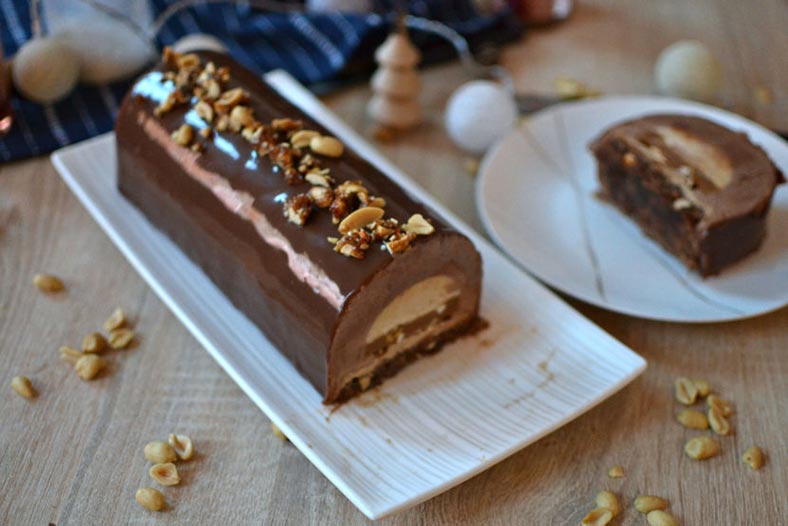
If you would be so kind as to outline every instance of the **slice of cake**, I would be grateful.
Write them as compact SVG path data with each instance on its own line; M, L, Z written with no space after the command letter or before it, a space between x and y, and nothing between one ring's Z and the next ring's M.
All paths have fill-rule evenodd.
M473 244L369 163L348 150L325 129L248 71L224 55L208 53L181 55L165 50L163 63L139 79L123 103L116 124L119 190L190 256L245 315L260 327L269 339L319 391L327 404L343 401L396 373L420 354L436 351L441 345L470 329L477 321L481 282L481 259Z
M713 275L756 250L764 240L766 220L775 187L784 181L784 177L761 148L751 143L745 134L734 132L705 119L684 115L652 115L619 124L607 130L589 146L598 161L598 176L602 189L601 195L638 223L642 231L703 276Z

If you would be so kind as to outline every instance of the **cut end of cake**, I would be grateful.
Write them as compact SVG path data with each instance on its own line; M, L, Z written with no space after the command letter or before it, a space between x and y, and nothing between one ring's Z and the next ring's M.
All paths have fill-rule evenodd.
M480 292L481 261L479 255L464 237L454 234L445 234L423 243L396 259L373 281L348 300L345 315L337 328L333 346L329 355L328 387L325 402L333 403L345 400L379 383L383 379L393 375L420 355L435 352L443 345L469 329L477 321Z

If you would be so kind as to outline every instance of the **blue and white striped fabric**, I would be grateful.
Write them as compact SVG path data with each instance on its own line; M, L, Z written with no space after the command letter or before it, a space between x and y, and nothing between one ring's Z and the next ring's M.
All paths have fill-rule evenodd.
M168 45L187 34L199 32L215 35L229 47L231 55L248 67L261 73L278 68L285 69L306 85L314 85L367 73L372 66L372 53L389 31L387 19L379 15L279 13L267 13L232 4L203 4L180 12L169 20L159 33L159 45ZM80 86L70 97L54 105L42 106L18 97L11 99L15 119L11 132L0 140L0 161L7 161L39 155L112 129L115 114L131 80L101 87ZM521 28L507 12L491 16L480 16L473 7L472 0L412 0L409 6L411 14L445 22L472 41L498 43L518 36ZM29 6L27 0L0 0L0 35L7 56L11 56L30 36ZM451 56L450 48L435 37L414 34L414 41L423 50L426 64ZM159 13L175 0L150 0L155 15ZM376 13L390 13L393 1L379 0L376 4Z

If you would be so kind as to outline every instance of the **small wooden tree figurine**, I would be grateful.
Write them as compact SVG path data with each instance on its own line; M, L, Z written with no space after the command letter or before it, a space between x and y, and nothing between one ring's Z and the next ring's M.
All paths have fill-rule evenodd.
M381 126L390 130L403 130L418 124L422 118L421 108L417 99L422 86L416 68L420 60L420 52L410 41L403 23L398 30L389 35L385 42L376 50L375 57L379 67L371 79L371 86L374 94L367 107L369 117Z

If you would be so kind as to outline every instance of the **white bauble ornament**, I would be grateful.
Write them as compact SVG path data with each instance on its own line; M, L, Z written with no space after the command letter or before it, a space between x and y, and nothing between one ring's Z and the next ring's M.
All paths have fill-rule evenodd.
M103 84L126 78L137 72L155 57L155 52L151 43L147 42L124 23L105 16L95 14L88 15L82 19L73 19L65 21L59 28L56 35L60 39L66 42L68 46L80 58L80 81L91 84Z
M445 125L450 138L461 148L471 153L478 154L483 153L497 140L503 137L515 124L518 112L514 98L505 88L495 82L484 80L476 80L464 84L453 93L448 102L445 115Z
M172 46L173 50L179 53L187 53L199 50L206 50L221 53L227 53L228 49L222 41L214 36L203 33L193 33L185 36L176 41Z
M17 53L12 62L12 80L17 91L32 101L43 104L55 102L69 95L74 88L79 78L80 64L78 57L65 46L62 41L52 38L34 38L23 45Z
M372 2L369 0L306 0L306 10L309 12L336 12L369 13L372 11Z
M701 42L694 40L682 40L671 44L662 51L655 65L655 78L657 89L662 93L674 96L704 101L708 100L718 93L722 83L722 74L720 64L710 50Z

